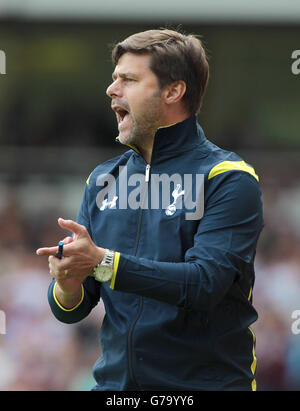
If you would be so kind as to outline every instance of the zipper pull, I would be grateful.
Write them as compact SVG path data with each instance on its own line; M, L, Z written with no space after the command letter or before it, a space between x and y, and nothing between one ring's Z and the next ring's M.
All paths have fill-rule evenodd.
M150 166L151 168L150 164L148 164L146 165L145 178L145 182L149 182L150 172Z

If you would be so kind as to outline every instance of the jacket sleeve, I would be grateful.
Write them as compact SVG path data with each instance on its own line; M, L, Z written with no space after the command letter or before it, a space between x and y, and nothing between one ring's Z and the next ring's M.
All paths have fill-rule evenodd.
M88 277L84 282L82 286L82 298L80 302L74 307L70 309L64 308L58 301L55 296L55 280L52 281L48 289L48 299L51 310L54 315L59 321L70 324L78 322L85 318L96 305L100 299L96 297L95 292L91 293L90 290L93 289L90 283L92 279L95 283L95 281L92 277Z
M58 301L55 296L55 280L52 281L48 289L48 301L53 314L60 321L66 323L74 323L84 319L97 304L100 299L100 283L96 281L93 277L87 277L82 285L82 299L76 306L71 309L65 309ZM87 183L77 218L77 222L85 226L90 235L91 235L87 206L88 204L88 185Z
M206 201L204 215L199 224L194 239L193 247L187 250L183 262L160 262L128 255L120 254L119 263L114 285L114 289L128 292L155 299L187 309L198 310L207 310L212 308L223 299L237 277L245 275L247 271L247 265L253 264L258 237L263 226L261 195L258 183L249 173L236 171L225 173L214 177L211 187L214 187Z

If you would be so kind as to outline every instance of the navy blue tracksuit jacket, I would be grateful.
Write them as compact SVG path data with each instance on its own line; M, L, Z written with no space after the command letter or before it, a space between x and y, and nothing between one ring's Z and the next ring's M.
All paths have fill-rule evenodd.
M91 174L87 181L77 221L85 226L96 245L117 251L112 284L102 284L89 276L84 282L83 300L74 308L66 311L53 296L54 280L49 287L49 303L56 318L65 323L73 323L85 318L102 297L106 313L100 332L100 342L103 353L94 366L95 390L256 390L255 374L256 370L255 337L250 326L258 317L252 303L254 279L254 260L257 241L263 226L261 195L257 176L253 168L234 153L223 150L207 140L194 115L184 121L171 126L158 129L155 136L151 164L147 164L135 148L98 166Z

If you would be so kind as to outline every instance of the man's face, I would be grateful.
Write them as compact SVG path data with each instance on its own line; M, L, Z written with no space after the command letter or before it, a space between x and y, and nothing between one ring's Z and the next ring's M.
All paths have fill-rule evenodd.
M115 68L113 75L113 82L108 88L106 92L108 96L112 99L112 108L116 114L118 123L119 137L121 143L135 145L138 147L148 147L152 142L155 132L160 125L163 111L160 88L155 74L150 70L149 66L151 55L138 55L130 53L125 53L120 58Z

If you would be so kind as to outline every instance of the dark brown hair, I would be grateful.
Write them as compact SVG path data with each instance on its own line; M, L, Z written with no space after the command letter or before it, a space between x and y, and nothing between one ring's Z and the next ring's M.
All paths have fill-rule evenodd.
M194 35L186 35L182 34L177 31L168 29L159 29L157 30L149 30L131 35L123 41L115 45L112 51L112 58L114 65L117 65L118 61L122 55L128 52L136 54L148 54L152 56L150 66L153 73L157 76L160 87L170 84L175 81L183 80L186 84L186 91L183 99L187 111L191 114L195 114L200 110L208 82L209 74L209 67L205 50L200 39Z

